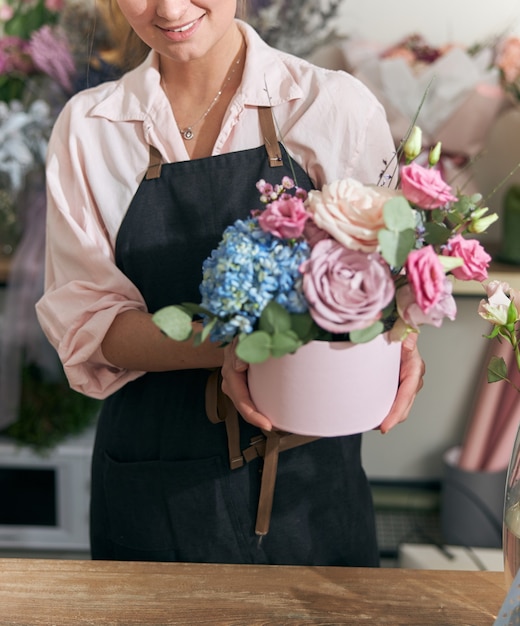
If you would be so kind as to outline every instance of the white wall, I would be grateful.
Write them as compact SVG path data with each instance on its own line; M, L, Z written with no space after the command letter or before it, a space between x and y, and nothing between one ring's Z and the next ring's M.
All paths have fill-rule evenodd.
M513 32L520 32L520 5L517 0L435 0L399 0L392 2L381 0L345 0L342 10L342 31L346 34L373 38L382 42L393 43L403 36L417 32L426 37L432 44L437 45L455 41L468 45L484 40L506 30L511 28Z
M457 298L458 316L456 322L445 322L442 329L424 328L420 338L420 348L427 367L425 386L418 397L408 421L385 436L377 432L366 433L363 453L367 473L373 478L400 479L439 479L443 474L442 455L448 448L461 442L476 394L479 374L484 366L484 353L488 343L482 336L488 328L477 315L478 297ZM420 33L435 46L455 41L467 46L485 40L507 30L512 34L520 35L520 3L516 0L438 0L434 2L423 0L399 0L395 2L346 0L340 28L343 34L391 44L410 33ZM480 190L486 197L520 160L520 109L509 111L500 118L492 131L482 156L474 168L475 178ZM489 200L490 207L500 213L505 186ZM501 231L498 223L491 229L487 243L500 243ZM507 182L520 182L520 171Z

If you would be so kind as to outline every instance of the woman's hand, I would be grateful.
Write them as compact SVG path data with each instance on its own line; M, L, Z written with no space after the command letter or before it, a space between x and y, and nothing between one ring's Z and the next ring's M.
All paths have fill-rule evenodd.
M272 425L267 417L259 413L250 396L247 380L247 374L248 364L237 357L235 353L235 341L224 349L224 362L222 368L222 390L232 401L240 415L248 422L260 428L268 431L272 431Z
M399 386L396 398L389 413L383 421L379 428L382 433L386 433L393 427L407 419L417 394L423 386L423 377L425 373L425 365L419 353L417 346L417 334L412 333L403 341L401 353L401 361Z

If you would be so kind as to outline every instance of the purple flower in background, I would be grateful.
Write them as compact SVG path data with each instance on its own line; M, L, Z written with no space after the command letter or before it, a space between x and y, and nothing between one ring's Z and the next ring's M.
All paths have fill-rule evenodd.
M65 37L47 25L34 32L30 40L29 48L35 67L40 71L46 74L57 82L65 91L72 92L72 77L75 71L75 65Z

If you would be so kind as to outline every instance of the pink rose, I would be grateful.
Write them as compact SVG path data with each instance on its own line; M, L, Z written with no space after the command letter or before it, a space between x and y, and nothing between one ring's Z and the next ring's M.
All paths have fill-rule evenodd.
M332 239L324 239L316 243L308 260L303 263L300 269L303 274L303 291L309 306L310 313L315 322L323 329L333 333L344 333L368 327L380 318L382 309L392 300L395 290L393 279L388 268L378 253L367 253L347 249Z
M496 64L502 72L507 83L514 83L520 76L520 38L514 37L510 37L503 42L499 48Z
M431 168L426 168L414 162L409 165L403 167L401 171L401 185L402 193L409 202L423 209L434 209L445 205L449 202L453 202L458 199L452 194L450 186L446 184L438 170Z
M459 280L477 280L481 282L487 278L487 268L491 261L491 257L477 240L473 239L465 239L461 234L453 236L444 248L442 252L444 256L455 257L461 258L465 264L452 270L452 274Z
M282 195L280 199L274 201L267 205L266 209L260 214L258 220L261 227L264 231L269 232L277 237L285 239L295 239L301 236L303 232L305 224L309 216L305 208L303 200L300 198Z
M422 310L417 303L414 291L409 284L405 285L397 290L396 296L397 308L400 316L406 324L414 329L418 330L420 326L425 324L439 328L442 324L444 317L454 321L457 312L456 303L452 295L452 284L450 280L444 277L443 289L436 304L432 306L427 314Z
M312 216L317 226L327 232L342 245L353 250L361 250L365 252L371 252L376 250L378 246L378 233L384 227L383 208L387 200L400 194L396 191L385 187L371 186L365 186L356 180L348 178L325 185L321 191L313 190L309 192L306 204L307 209Z
M414 292L417 303L421 310L426 314L436 305L444 292L445 276L444 269L436 254L431 246L426 246L418 250L415 250L409 253L405 266L409 282Z

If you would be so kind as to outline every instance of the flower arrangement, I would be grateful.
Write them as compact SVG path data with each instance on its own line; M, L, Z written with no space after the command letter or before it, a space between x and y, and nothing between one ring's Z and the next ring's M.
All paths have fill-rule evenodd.
M456 179L460 188L477 190L470 165L482 152L487 139L497 119L511 102L506 92L502 71L498 64L498 38L470 46L465 46L451 42L441 46L434 46L419 34L412 34L389 46L380 43L351 37L340 45L346 68L370 88L385 108L396 146L400 143L423 100L417 122L423 130L426 146L441 140L443 149L440 165L448 182Z
M392 341L400 341L424 324L440 327L444 318L455 319L456 311L449 274L460 280L486 280L490 257L479 242L467 235L482 232L497 219L496 215L486 215L488 209L480 206L482 196L457 194L444 180L436 167L442 150L439 144L432 148L427 167L415 161L422 148L422 132L415 126L401 149L406 158L397 185L392 188L391 162L387 164L378 184L366 185L348 177L307 193L287 178L275 186L263 180L256 183L265 208L228 226L218 247L204 263L200 304L186 303L167 307L156 312L153 319L166 334L179 341L193 337L192 319L199 315L204 320L203 331L194 334L197 342L208 338L226 345L236 340L236 353L244 361L255 364L296 351L311 340L368 342L387 331Z
M71 75L75 70L64 33L57 26L64 0L1 0L0 5L0 100L7 102L14 100L33 100L38 94L33 83L40 77L49 77L66 91L71 91Z
M17 205L18 195L25 183L25 177L30 173L43 168L48 139L56 113L72 90L72 78L75 68L65 35L59 27L59 19L63 0L0 0L0 216L0 228L3 243L0 252L6 254L12 253L21 233L21 219Z
M508 283L501 281L494 280L485 285L486 297L480 301L478 311L480 316L492 324L492 332L486 337L490 339L496 338L508 341L511 345L518 370L520 373L520 292L510 287ZM509 377L507 366L503 357L493 356L490 360L488 368L488 383L504 380L511 384L519 391L520 390Z

